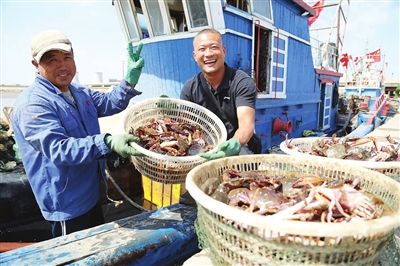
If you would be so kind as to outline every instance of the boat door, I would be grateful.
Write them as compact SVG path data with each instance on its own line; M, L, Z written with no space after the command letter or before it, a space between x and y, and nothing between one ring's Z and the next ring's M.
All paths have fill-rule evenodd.
M326 83L321 83L321 101L319 111L319 127L323 130L327 130L330 126L331 113L332 93L333 85L330 81Z

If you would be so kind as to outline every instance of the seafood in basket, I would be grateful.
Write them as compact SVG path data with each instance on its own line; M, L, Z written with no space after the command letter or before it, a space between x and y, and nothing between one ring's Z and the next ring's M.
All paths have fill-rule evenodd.
M287 175L273 176L264 171L239 171L235 169L226 169L223 173L222 177L214 181L220 184L211 184L206 182L202 187L203 191L207 191L207 194L216 199L229 205L246 211L264 215L271 215L276 218L305 221L317 221L331 223L348 222L354 219L362 219L366 220L379 218L384 210L384 204L379 198L364 191L360 188L358 179L352 180L334 181L323 178L319 176L305 175L298 175L294 172ZM390 211L388 208L384 211Z
M344 138L337 138L334 136L330 137L312 137L288 139L280 143L280 149L285 153L289 155L313 158L318 157L324 159L328 158L337 162L346 161L352 164L370 169L384 174L400 182L400 140L388 136L383 139L376 139L371 137L367 137L356 139Z
M173 184L184 183L187 173L194 167L206 161L197 154L210 149L215 150L218 145L226 141L227 134L226 129L222 121L213 113L204 107L184 100L171 98L151 98L135 104L129 109L124 122L124 128L126 133L133 133L138 135L142 139L141 143L132 142L130 145L143 154L142 156L136 156L131 158L135 166L140 173L154 181L166 184Z
M321 137L322 138L317 138L307 147L303 146L297 147L292 144L292 140L285 139L286 149L293 149L298 152L325 157L340 159L381 162L390 161L400 161L400 142L388 136L387 136L385 141L377 141L377 139L373 137L355 138L346 138L348 137L339 138L332 136L331 138Z
M210 257L215 265L376 265L382 250L393 237L395 229L400 226L400 183L380 173L348 162L331 159L319 160L309 157L290 157L286 155L268 154L229 157L204 163L193 168L188 174L186 181L186 188L197 203L198 215L196 230L200 243L210 251ZM288 200L278 194L285 194Z
M211 144L207 144L200 126L193 123L177 121L168 117L162 118L153 118L144 125L135 129L131 128L129 133L139 138L140 140L139 145L151 151L172 156L186 156L195 155L201 152L206 152L215 147Z

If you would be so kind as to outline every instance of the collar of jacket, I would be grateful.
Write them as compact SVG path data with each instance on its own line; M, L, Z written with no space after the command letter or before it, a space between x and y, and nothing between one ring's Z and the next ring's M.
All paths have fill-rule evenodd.
M61 93L63 92L48 80L39 74L37 74L36 77L36 81L50 91L59 95L63 94ZM69 89L71 89L71 83L69 86Z

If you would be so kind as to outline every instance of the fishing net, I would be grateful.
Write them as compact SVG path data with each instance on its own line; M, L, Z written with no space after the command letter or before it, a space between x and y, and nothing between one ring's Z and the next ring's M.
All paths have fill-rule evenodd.
M184 100L169 98L152 98L133 105L129 110L125 119L124 124L125 132L129 132L145 125L154 118L159 119L170 118L180 123L188 123L200 126L205 142L214 146L213 150L217 149L217 146L226 140L227 134L226 129L222 121L213 113L207 109L199 105ZM132 160L138 170L142 175L146 176L155 181L166 184L184 183L187 173L194 167L204 162L204 159L197 155L187 156L171 156L157 153L146 149L135 143L131 143L132 146L143 154L143 156L133 156Z
M383 248L389 241L393 241L394 230L400 225L400 184L380 173L344 162L338 162L327 159L321 162L309 157L303 158L297 158L286 155L251 155L230 157L208 162L198 166L189 172L186 181L186 187L191 195L197 201L198 211L198 217L196 223L196 230L201 246L209 251L210 257L215 265L343 265L375 265ZM235 208L214 199L204 193L205 188L203 184L207 179L222 175L223 171L232 168L242 171L264 171L270 176L279 176L294 173L319 176L331 180L359 180L361 188L382 200L392 211L384 213L380 218L367 221L363 220L352 221L345 223L329 223L294 221L263 216Z

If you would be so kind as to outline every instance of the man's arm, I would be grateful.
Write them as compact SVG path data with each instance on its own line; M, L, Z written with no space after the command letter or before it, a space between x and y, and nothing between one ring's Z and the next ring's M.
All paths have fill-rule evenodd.
M13 121L14 125L18 125L18 129L15 128L17 141L19 140L18 145L31 145L34 149L42 154L56 165L75 165L88 163L101 158L110 152L110 148L104 143L105 134L97 134L84 137L71 137L71 131L76 135L81 134L77 121L72 117L67 116L62 119L63 115L61 115L62 111L58 113L46 103L42 102L34 102L19 108L15 111L15 115Z
M251 107L247 106L240 106L237 108L238 124L238 128L233 137L234 138L238 140L242 146L246 144L250 140L253 135L255 127L255 109Z
M212 160L221 158L229 156L233 156L239 154L241 147L246 144L251 138L253 134L254 130L254 124L255 112L254 108L247 106L241 106L237 108L237 110L239 127L232 138L224 142L219 145L217 151L199 154L199 156L207 160Z

